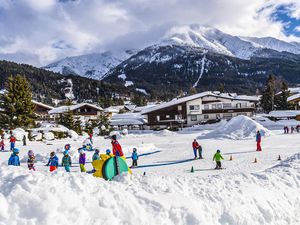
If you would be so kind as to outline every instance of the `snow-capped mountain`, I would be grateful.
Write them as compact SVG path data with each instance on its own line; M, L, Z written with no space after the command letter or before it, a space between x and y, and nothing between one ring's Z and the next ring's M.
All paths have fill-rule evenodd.
M112 52L96 53L78 56L70 57L60 60L54 63L48 65L43 68L51 71L61 73L65 75L71 74L75 74L83 76L89 78L94 79L101 80L108 71L116 66L120 63L128 58L135 53L134 49L121 52Z
M288 52L294 54L300 54L300 43L293 42L291 43L283 41L270 37L261 38L251 37L242 37L230 35L223 32L217 29L207 26L193 25L188 26L183 26L175 27L169 30L163 38L159 45L185 45L203 48L217 53L224 54L235 57L243 59L249 59L254 56L260 56L261 49L269 49L274 50L280 52Z

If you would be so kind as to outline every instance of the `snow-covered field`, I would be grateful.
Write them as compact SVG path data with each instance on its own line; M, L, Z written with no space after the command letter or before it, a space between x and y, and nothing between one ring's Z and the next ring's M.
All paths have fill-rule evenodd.
M10 225L17 224L143 224L206 224L210 225L219 224L241 224L245 225L266 224L278 225L291 224L300 224L300 151L299 147L300 133L284 135L281 130L272 130L272 135L263 138L262 144L263 152L255 152L256 145L254 137L240 140L207 138L198 141L203 147L203 160L192 160L193 156L191 145L193 139L210 131L204 130L195 130L191 129L175 133L166 131L129 134L119 140L128 157L132 148L137 147L138 153L142 154L139 159L139 167L133 170L133 175L125 174L110 182L95 178L90 174L80 173L79 165L75 164L70 174L64 172L63 167L51 174L45 165L48 155L52 151L60 152L65 143L70 143L74 149L73 160L77 164L78 155L75 150L81 145L82 140L75 141L71 140L40 142L29 142L28 146L22 147L20 142L16 143L21 148L20 159L26 160L27 150L32 149L38 155L37 172L28 171L25 162L19 168L5 166L10 152L0 152L0 203L0 224ZM213 155L217 149L221 149L224 158L223 165L226 169L215 171L212 159ZM110 141L101 137L96 137L93 142L103 152L110 147ZM88 153L89 162L93 153ZM192 165L196 172L190 172ZM279 154L283 161L277 160ZM252 163L256 157L258 162ZM127 164L132 164L129 158ZM91 170L91 164L86 167ZM60 160L62 154L58 153ZM229 161L231 155L233 160Z

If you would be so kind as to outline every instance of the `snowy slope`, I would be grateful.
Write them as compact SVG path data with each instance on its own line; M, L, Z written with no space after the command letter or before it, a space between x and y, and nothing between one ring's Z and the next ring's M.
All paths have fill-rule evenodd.
M95 53L86 55L70 57L60 60L54 63L48 65L43 68L54 72L58 72L64 74L75 74L94 79L101 80L108 71L116 66L124 60L130 57L135 51L127 51L123 52L112 53L114 52Z
M207 26L193 25L188 26L182 26L174 27L167 32L160 45L167 45L174 44L187 45L191 46L204 48L218 53L233 56L244 59L248 59L252 56L258 54L258 50L264 49L266 48L281 52L286 51L295 54L300 54L300 48L299 43L290 43L286 42L273 38L265 38L243 37L234 36L223 32L219 30L212 27Z
M95 178L89 174L81 174L77 165L78 157L73 156L74 165L70 174L64 172L63 168L59 167L58 172L50 173L44 165L47 160L46 154L58 147L62 148L69 139L52 142L52 147L41 142L29 142L27 146L21 148L22 163L26 161L26 151L33 148L38 157L37 172L28 171L25 163L19 168L5 166L9 152L1 152L0 179L0 225L6 225L29 224L33 225L68 224L112 224L132 225L141 224L165 224L192 225L196 224L223 225L295 225L300 223L300 195L299 191L300 179L299 175L300 157L298 146L300 134L288 135L277 134L263 139L263 151L258 153L251 148L256 145L254 140L218 140L210 139L202 140L204 160L189 160L192 156L191 141L199 133L186 133L166 132L165 133L131 134L119 140L125 149L131 148L137 144L139 155L152 143L158 148L151 154L140 157L139 162L140 167L133 170L133 176L125 175L110 182ZM216 149L220 147L224 158L223 164L226 169L218 171L213 169L212 157ZM102 146L101 152L110 145L109 140L99 137L95 137L95 145ZM81 142L72 142L72 147L77 148ZM283 159L282 163L276 160L279 153ZM194 173L189 173L192 165L196 168ZM254 157L258 157L258 163L252 163ZM88 152L88 162L91 158L92 152ZM229 155L233 155L233 161L228 161ZM142 176L145 170L147 175Z

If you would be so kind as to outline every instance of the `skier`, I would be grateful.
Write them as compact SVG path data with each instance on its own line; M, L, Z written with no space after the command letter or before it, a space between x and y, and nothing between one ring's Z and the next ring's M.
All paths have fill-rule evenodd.
M71 145L70 144L66 144L64 148L64 152L65 150L68 154L71 148Z
M220 152L220 150L216 150L218 151L214 154L213 159L213 161L216 161L216 165L215 169L222 169L221 160L223 160L223 158Z
M194 159L197 159L197 152L200 146L198 142L196 140L195 138L192 144L194 155ZM199 152L199 159L200 157L200 150Z
M67 150L66 149L63 153L64 155L62 159L62 166L64 166L66 171L66 172L70 172L70 168L72 164L71 157L69 155Z
M10 151L13 151L15 147L16 138L12 135L11 134L10 141Z
M18 154L19 154L19 149L15 148L14 147L13 152L10 157L8 163L8 165L19 166L20 166L20 162Z
M23 140L22 138L23 142L23 146L26 146L26 135L23 135Z
M295 129L292 125L291 128L291 134L293 134Z
M51 165L50 166L50 172L51 172L56 170L58 166L58 160L59 160L55 153L56 152L51 152L50 155L49 162L48 160L47 166Z
M111 141L113 153L116 156L120 156L120 157L124 156L121 145L119 143L117 140L117 136L116 135L112 135L111 137L112 141Z
M4 138L2 138L0 143L1 151L4 151L5 149L5 147Z
M90 132L89 137L91 144L93 144L93 134L94 133Z
M287 134L287 126L284 126L284 134Z
M89 139L91 138L88 138L84 140L83 145L83 149L88 150L88 151L93 149L91 140Z
M85 166L86 160L86 155L83 150L80 150L80 154L79 159L80 168L81 172L86 172Z
M257 131L256 138L257 146L257 150L255 151L262 151L261 144L261 136L260 131Z
M132 167L136 167L139 165L137 164L138 158L137 149L135 148L133 148L133 152L131 157L132 159Z
M35 171L34 162L35 164L35 156L32 150L29 150L28 153L28 159L27 161L28 169L31 170Z
M92 161L99 160L100 160L100 156L99 153L100 153L99 149L95 149L95 151L92 157Z

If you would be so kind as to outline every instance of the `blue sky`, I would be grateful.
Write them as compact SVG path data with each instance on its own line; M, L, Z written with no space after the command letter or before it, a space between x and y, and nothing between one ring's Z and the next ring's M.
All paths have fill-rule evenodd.
M280 22L284 24L284 33L289 36L290 35L294 35L298 37L300 37L300 19L299 19L292 17L290 13L291 13L290 8L293 5L282 5L277 7L275 12L271 15L271 18L276 21Z

